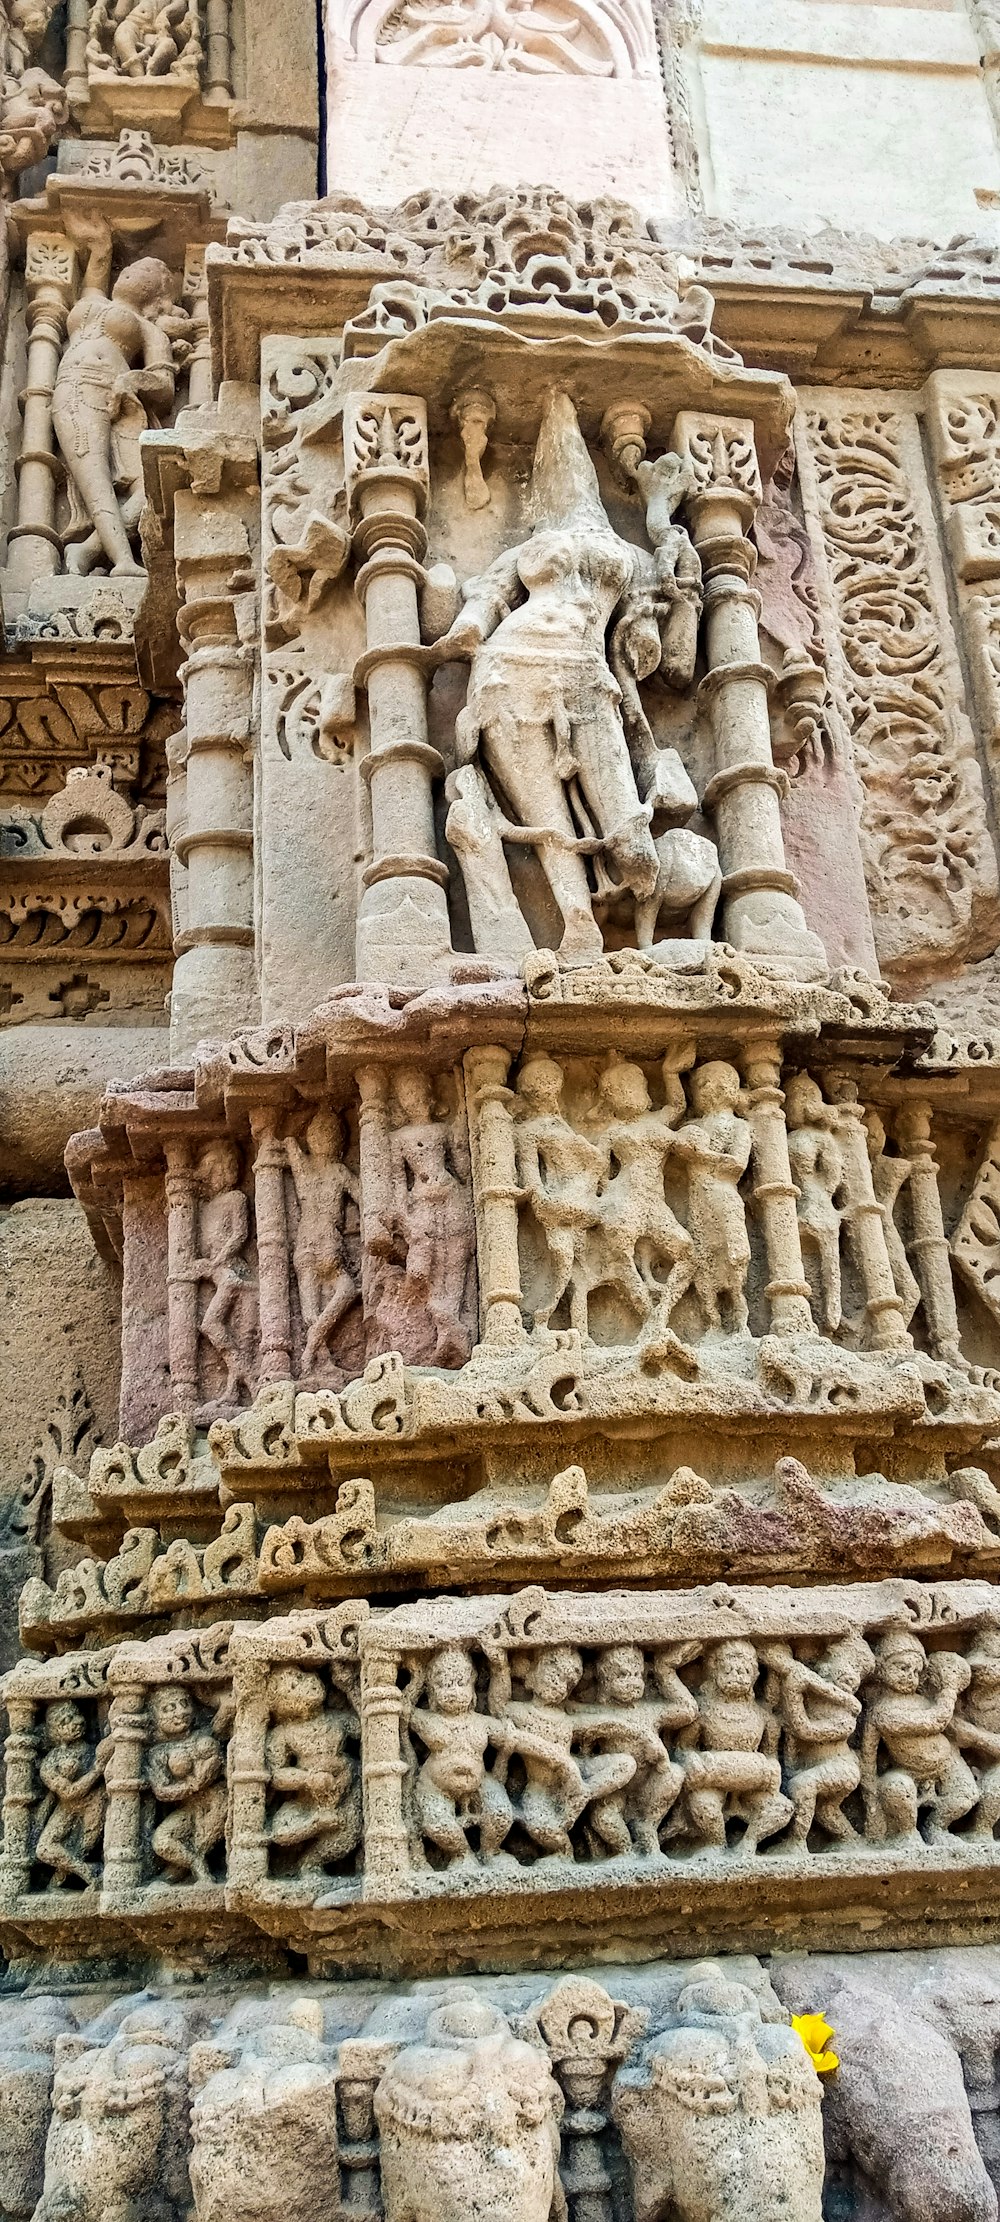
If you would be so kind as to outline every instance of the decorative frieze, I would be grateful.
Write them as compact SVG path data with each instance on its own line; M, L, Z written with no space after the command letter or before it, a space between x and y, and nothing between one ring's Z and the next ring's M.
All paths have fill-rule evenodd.
M861 833L873 924L881 962L895 979L917 980L978 953L996 930L997 862L986 821L982 778L965 704L915 415L893 397L852 398L811 394L802 418L799 455L807 512L818 556L835 680L863 793Z

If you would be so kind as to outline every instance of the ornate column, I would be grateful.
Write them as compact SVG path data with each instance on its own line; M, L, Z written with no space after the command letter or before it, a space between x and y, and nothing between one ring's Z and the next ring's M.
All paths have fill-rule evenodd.
M213 395L212 351L204 245L188 247L185 257L182 294L182 301L190 316L192 325L191 350L188 362L188 407L193 408L211 404Z
M701 559L705 586L705 629L708 669L702 688L711 710L716 768L702 800L714 820L723 875L724 938L737 949L778 962L799 979L825 979L829 969L821 941L808 929L798 898L798 884L786 867L779 808L787 777L773 763L768 702L771 674L761 659L758 626L759 598L749 584L757 556L747 534L762 494L752 421L684 411L676 418L673 443L690 464L694 485L687 502L693 540Z
M231 1838L228 1849L227 1876L231 1889L252 1888L268 1878L268 1849L266 1825L266 1793L269 1779L264 1756L269 1714L269 1665L265 1657L255 1653L240 1656L233 1652L233 1685L235 1716L229 1749L228 1767L231 1790Z
M920 1288L925 1319L933 1355L941 1361L964 1368L949 1246L943 1220L930 1105L923 1100L905 1103L895 1122L899 1146L912 1165L907 1187L911 1221L910 1255Z
M207 0L205 20L205 54L202 76L202 95L204 103L209 106L223 106L228 104L231 92L231 58L229 16L229 0Z
M796 1205L797 1191L791 1177L781 1078L781 1049L776 1042L756 1044L745 1060L745 1075L750 1094L750 1120L753 1136L754 1205L762 1228L767 1254L769 1277L765 1292L770 1310L771 1332L783 1336L817 1333L810 1307L809 1287L804 1274Z
M521 1282L518 1243L518 1184L513 1125L514 1096L506 1084L511 1055L506 1049L487 1047L467 1051L464 1061L467 1091L476 1219L482 1339L489 1344L513 1346L526 1339L521 1310Z
M108 1799L104 1838L103 1896L110 1900L125 1896L140 1888L143 1882L141 1828L142 1756L146 1740L145 1718L146 1686L140 1683L116 1691L110 1706L109 1730L114 1743L105 1774Z
M400 1748L400 1724L404 1696L398 1685L398 1662L396 1656L366 1645L363 1651L360 1705L364 1828L364 1897L377 1897L407 1877L411 1866L409 1841L402 1810L402 1786L407 1770Z
M873 1349L912 1349L912 1342L896 1288L886 1243L882 1208L875 1194L861 1104L856 1083L845 1074L831 1073L826 1078L826 1098L838 1108L836 1131L843 1155L847 1201L845 1220L850 1243L865 1296L865 1314Z
M180 1413L193 1414L199 1398L197 1280L191 1267L198 1254L198 1203L189 1143L175 1138L165 1144L166 1173L165 1184L168 1213L168 1266L167 1273L169 1356L172 1405Z
M177 626L187 654L182 669L187 740L185 824L175 846L180 863L187 868L187 922L175 941L176 962L171 999L171 1055L182 1058L203 1037L228 1033L257 1017L253 863L253 729L256 650L256 603L244 495L223 483L216 493L177 491L174 507L175 562L183 602Z
M36 1722L36 1702L34 1698L18 1696L11 1690L5 1700L9 1724L4 1750L6 1778L3 1805L3 1847L0 1856L0 1905L13 1906L18 1898L29 1890L32 1864L33 1814L37 1796L35 1774L37 1753L42 1737Z
M389 1152L388 1073L381 1067L366 1065L358 1069L360 1182L362 1203L361 1220L362 1251L361 1260L363 1306L366 1320L373 1315L377 1293L378 1259L385 1254L387 1231L391 1222L393 1196Z
M27 327L29 335L26 378L21 398L23 415L21 450L16 468L18 479L17 519L9 534L7 574L11 587L27 589L39 578L54 575L61 559L61 544L55 529L56 480L60 470L52 433L52 398L77 277L76 254L69 240L61 233L36 232L29 236L26 252Z
M67 0L66 33L66 64L65 87L68 102L74 113L80 108L89 105L90 95L87 55L92 0Z
M425 404L417 398L393 395L365 395L347 403L344 415L345 476L358 569L355 586L365 612L368 647L354 674L367 688L371 750L361 768L370 792L372 839L357 922L357 977L417 985L448 975L452 951L446 892L448 872L436 853L432 783L444 773L443 760L427 739L425 658L421 647L418 602L427 537L421 520L429 485Z
M253 1108L250 1115L251 1131L256 1145L253 1164L254 1207L258 1261L258 1293L260 1336L259 1383L290 1380L292 1373L292 1346L289 1283L289 1253L285 1193L286 1153L279 1132L281 1113L269 1106Z

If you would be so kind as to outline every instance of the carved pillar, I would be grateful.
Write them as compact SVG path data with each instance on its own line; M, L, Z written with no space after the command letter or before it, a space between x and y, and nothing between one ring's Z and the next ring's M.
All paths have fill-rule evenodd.
M781 1052L777 1043L757 1044L746 1059L745 1072L750 1094L750 1120L753 1136L754 1206L764 1234L769 1276L765 1292L769 1304L771 1332L784 1336L816 1333L803 1266L796 1203L797 1190L791 1178L781 1076Z
M521 1312L521 1283L518 1244L518 1184L513 1125L514 1096L506 1084L511 1055L505 1049L488 1047L467 1051L464 1062L470 1115L470 1135L475 1197L482 1339L487 1343L512 1346L522 1342L526 1333Z
M187 923L175 942L176 961L171 998L171 1055L187 1055L201 1037L230 1033L258 1015L254 949L253 822L253 723L256 611L249 538L240 495L224 486L213 496L179 490L174 505L175 561L183 602L177 626L187 654L182 670L187 738L185 826L177 841L177 855L187 870Z
M231 1823L227 1867L230 1888L251 1888L268 1878L268 1847L266 1825L266 1797L268 1774L265 1762L265 1745L269 1715L269 1672L267 1660L257 1655L234 1659L233 1682L235 1717L229 1748L228 1767L231 1790Z
M847 1199L845 1222L858 1273L865 1295L865 1313L873 1349L912 1349L912 1341L906 1324L902 1302L896 1290L886 1243L882 1208L875 1195L862 1108L855 1082L844 1074L832 1074L827 1077L826 1094L839 1112L836 1129L843 1156Z
M702 800L714 819L723 874L724 938L735 947L765 958L784 960L798 978L825 978L829 969L821 942L808 928L799 902L797 882L786 868L779 804L787 778L773 763L768 702L771 675L761 659L758 627L759 599L750 584L756 554L747 535L762 493L751 421L680 412L674 426L674 444L691 465L695 487L687 501L693 540L701 559L705 586L705 625L708 671L702 686L710 706L715 748L715 770Z
M146 1740L145 1717L146 1687L139 1684L116 1692L110 1705L109 1728L114 1743L105 1774L108 1799L104 1838L103 1894L110 1899L129 1894L141 1887L143 1879L141 1828L142 1758Z
M41 1733L36 1724L36 1704L32 1698L19 1698L11 1692L5 1700L9 1726L4 1751L6 1781L3 1804L3 1848L0 1854L0 1904L10 1906L30 1888L32 1860L33 1812L37 1795L35 1769Z
M191 351L188 363L188 407L193 408L211 404L213 395L212 350L204 246L194 246L187 249L185 257L182 298L192 322Z
M68 0L66 22L66 65L65 88L67 100L74 113L89 104L90 100L87 54L92 0Z
M400 1723L404 1696L398 1686L398 1663L395 1657L366 1646L363 1652L360 1704L364 1827L364 1870L363 1897L377 1897L410 1874L410 1847L402 1809L402 1787L407 1769L401 1754Z
M949 1246L943 1223L936 1155L932 1138L932 1112L927 1102L907 1102L896 1119L896 1130L902 1152L911 1162L908 1192L911 1222L910 1256L920 1288L926 1325L933 1356L947 1363L963 1366L960 1337Z
M52 398L76 280L76 256L72 246L62 233L38 233L29 236L26 253L27 326L29 335L26 379L22 394L23 419L20 457L17 464L18 486L17 519L9 534L7 571L10 586L23 589L58 570L62 546L55 528L56 479L60 469L52 433Z
M250 1127L256 1145L253 1166L254 1205L258 1262L258 1292L260 1335L259 1383L290 1380L292 1373L292 1347L289 1284L289 1255L285 1192L286 1151L278 1132L281 1114L269 1106L251 1110Z
M199 1397L198 1339L198 1282L192 1267L198 1255L198 1202L196 1185L191 1165L190 1144L175 1138L165 1144L166 1171L165 1182L168 1212L168 1322L171 1401L175 1410L185 1414L193 1413Z
M392 1216L393 1195L389 1151L388 1077L384 1069L370 1065L359 1068L356 1076L359 1096L359 1132L362 1256L361 1260L363 1305L366 1321L374 1318L379 1286L379 1259L384 1253Z
M355 583L366 617L367 649L355 673L367 686L371 746L362 770L371 790L372 856L362 875L363 891L357 922L357 977L423 985L432 976L447 976L452 952L446 893L448 873L437 854L431 783L444 774L443 760L427 739L426 683L417 604L427 537L420 517L429 491L424 402L410 397L365 395L344 407L345 474L359 568Z
M398 2048L390 2039L348 2038L341 2042L337 2086L339 2113L338 2142L342 2181L342 2214L352 2222L379 2222L383 2212L380 2190L379 2137L374 2111L374 2095L382 2076Z
M228 104L231 90L231 62L229 16L229 0L207 0L205 20L205 53L202 76L202 97L206 106L220 106Z

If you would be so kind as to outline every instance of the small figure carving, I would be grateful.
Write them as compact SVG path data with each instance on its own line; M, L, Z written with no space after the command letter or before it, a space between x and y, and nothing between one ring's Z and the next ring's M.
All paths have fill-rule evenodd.
M842 1322L840 1242L844 1211L843 1189L845 1170L840 1146L834 1132L836 1115L825 1103L819 1086L806 1072L793 1075L786 1089L785 1104L791 1174L798 1191L797 1207L800 1240L807 1264L811 1257L818 1277L820 1323L828 1334L836 1334Z
M919 1817L927 1809L926 1836L931 1841L947 1834L952 1825L973 1811L979 1800L979 1785L953 1740L958 1695L969 1687L972 1670L968 1661L947 1650L928 1657L920 1640L907 1630L890 1631L876 1646L876 1666L867 1701L861 1752L861 1778L866 1810L867 1834L876 1841L891 1839L920 1842ZM888 1769L878 1771L883 1747L889 1761Z
M726 2222L743 2213L759 2222L820 2222L825 2162L819 2079L799 2036L785 2022L764 2020L760 2002L749 1986L728 1980L716 1962L696 1963L677 2000L677 2025L648 2041L637 2064L618 2070L611 2107L632 2162L637 2222L654 2222L670 2213L679 2222Z
M595 1278L615 1285L644 1321L655 1311L669 1340L671 1316L694 1279L696 1265L693 1240L664 1199L665 1164L677 1144L676 1128L684 1107L683 1089L676 1071L664 1065L665 1105L655 1110L641 1066L619 1059L607 1067L599 1082L594 1121L608 1153L611 1175L599 1201L603 1269Z
M746 1823L737 1848L741 1854L755 1853L761 1841L778 1833L793 1815L792 1801L781 1792L781 1763L762 1748L773 1732L773 1717L756 1696L760 1664L753 1644L731 1637L711 1646L696 1695L698 1720L681 1733L679 1758L685 1774L685 1806L694 1834L705 1844L717 1850L727 1849L727 1822L734 1817Z
M198 0L96 0L91 19L86 61L95 74L107 74L110 65L122 76L138 79L169 77L197 88L203 54Z
M250 1238L249 1203L240 1183L240 1157L235 1144L221 1138L205 1145L198 1158L197 1179L201 1195L198 1217L201 1254L191 1262L190 1272L195 1281L209 1283L212 1291L199 1324L200 1335L212 1347L224 1369L223 1401L237 1403L242 1390L252 1399L256 1385L252 1337L246 1312L253 1289L245 1256Z
M548 1293L533 1309L535 1328L545 1328L564 1297L568 1296L570 1325L584 1337L588 1335L588 1298L594 1283L588 1274L587 1239L599 1217L598 1188L605 1170L605 1152L571 1125L561 1108L563 1077L560 1067L549 1057L535 1056L524 1062L516 1082L520 1117L514 1133L522 1200L528 1204L543 1234L554 1279Z
M751 1255L744 1202L738 1188L751 1158L752 1132L748 1121L738 1113L742 1087L737 1069L722 1061L711 1061L694 1068L689 1082L692 1114L673 1136L674 1156L688 1168L687 1232L694 1245L695 1259L692 1286L704 1313L707 1328L747 1334L749 1321L745 1290Z
M175 346L187 331L188 317L175 304L175 281L163 261L144 257L126 267L109 291L112 250L111 233L104 221L74 218L67 228L90 250L82 290L67 319L67 340L59 364L52 397L52 421L66 468L71 517L64 536L66 570L84 575L105 562L113 575L144 576L133 545L145 496L139 443L142 432L168 418L175 398Z
M305 1148L293 1135L286 1138L285 1147L299 1209L299 1221L294 1243L293 1256L303 1320L307 1330L300 1371L304 1377L317 1369L324 1356L329 1364L332 1336L360 1295L357 1280L347 1261L348 1211L359 1206L359 1183L344 1160L342 1123L335 1112L324 1106L313 1115L305 1133Z
M39 1808L35 1860L52 1870L48 1890L62 1889L73 1877L87 1887L97 1882L100 1865L91 1858L103 1835L107 1798L104 1776L111 1749L111 1738L104 1737L91 1744L84 1712L73 1700L58 1700L47 1706L45 1723L46 1747L38 1763L38 1773L47 1793Z
M875 1669L874 1655L860 1634L831 1643L811 1666L796 1659L787 1644L761 1645L761 1656L780 1681L774 1698L786 1738L787 1788L794 1810L788 1844L805 1846L815 1821L835 1842L858 1842L858 1833L843 1811L844 1800L860 1787L861 1758L851 1741L863 1708L857 1690Z
M321 1878L331 1864L345 1860L360 1844L362 1829L359 1765L346 1746L356 1731L356 1719L343 1708L329 1705L321 1675L289 1665L275 1670L270 1679L271 1726L266 1736L265 1756L271 1790L277 1800L269 1821L269 1840L275 1852L289 1854L292 1871L301 1878Z
M957 1708L953 1725L956 1742L962 1750L968 1752L979 1773L979 1799L968 1831L972 1836L992 1838L1000 1815L1000 1629L987 1626L978 1633L973 1648L965 1655L971 1678L968 1687Z
M528 1836L548 1858L574 1858L570 1831L586 1812L589 1831L603 1850L614 1854L622 1849L620 1794L634 1778L638 1762L632 1752L615 1752L577 1757L573 1752L577 1718L567 1704L583 1673L581 1654L574 1646L553 1645L527 1658L520 1673L530 1696L526 1700L512 1698L510 1664L506 1653L496 1652L490 1694L491 1711L510 1726L510 1747L523 1761L526 1784L515 1804L515 1815Z
M66 124L68 112L66 97L61 87L39 67L28 67L19 75L5 75L0 82L0 171L6 179L13 179L44 158L54 137Z
M632 1781L591 1806L587 1819L587 1835L599 1840L601 1849L650 1857L660 1852L660 1828L684 1786L684 1769L671 1759L663 1735L687 1726L697 1717L697 1703L673 1669L669 1652L657 1652L654 1664L659 1699L646 1697L646 1670L642 1650L633 1643L607 1645L598 1655L596 1667L596 1704L572 1706L575 1741L588 1749L601 1743L631 1755L636 1766Z
M146 1754L145 1777L158 1807L167 1805L171 1810L154 1824L149 1845L153 1854L168 1871L169 1879L211 1884L213 1880L207 1857L224 1838L227 1812L224 1754L218 1731L218 1715L212 1728L195 1726L195 1706L187 1690L175 1684L154 1688L148 1704L154 1736Z
M904 1323L908 1326L921 1300L921 1288L910 1267L904 1242L895 1219L896 1205L911 1176L913 1166L911 1158L888 1152L885 1127L879 1113L869 1107L864 1116L875 1196L880 1206L888 1256L895 1289L901 1301Z
M383 1346L409 1350L411 1338L389 1332L396 1312L425 1314L432 1327L425 1363L454 1368L467 1360L472 1346L475 1238L471 1198L468 1140L462 1119L436 1116L432 1078L418 1068L401 1068L392 1082L401 1121L389 1130L389 1166L393 1204L391 1215L369 1244L386 1262L388 1285L376 1300L379 1312L386 1315Z
M474 1868L477 1862L468 1841L468 1830L477 1829L483 1865L505 1857L501 1849L514 1821L513 1807L502 1783L486 1769L485 1756L490 1744L507 1753L512 1748L510 1728L476 1708L476 1675L470 1655L457 1645L448 1645L432 1657L425 1674L429 1705L416 1705L409 1717L410 1732L428 1753L415 1779L413 1796L420 1834L449 1855L453 1864Z

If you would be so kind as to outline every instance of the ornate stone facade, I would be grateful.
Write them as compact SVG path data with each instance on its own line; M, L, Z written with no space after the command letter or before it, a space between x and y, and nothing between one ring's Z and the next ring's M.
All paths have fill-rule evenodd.
M9 1378L0 1407L0 2218L50 2222L997 2222L1000 2012L1000 783L1000 289L990 237L907 238L733 216L713 106L721 67L766 30L641 0L331 7L326 92L310 5L278 29L256 0L9 0L0 13L4 227L0 385L0 1254ZM922 31L921 68L985 73L971 141L996 104L995 39L982 9ZM513 144L542 115L568 135L551 184ZM627 200L604 136L628 117L643 189ZM372 195L353 117L369 104L387 185ZM498 180L452 174L478 115Z

